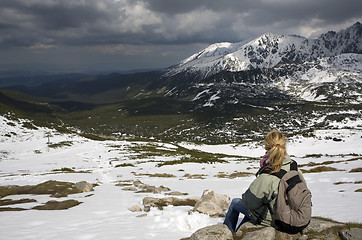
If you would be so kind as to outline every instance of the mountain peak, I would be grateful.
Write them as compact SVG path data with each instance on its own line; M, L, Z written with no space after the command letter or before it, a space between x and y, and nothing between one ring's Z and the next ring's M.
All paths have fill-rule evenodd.
M348 28L354 28L361 29L362 28L362 24L358 21L350 27Z
M210 57L214 56L214 57L222 55L228 52L228 50L232 45L232 43L226 42L223 42L219 43L215 43L211 45L199 52L182 61L180 64L185 64L188 62L204 57Z
M317 39L308 39L304 37L296 35L282 35L271 33L265 33L250 41L233 43L225 42L212 44L208 47L184 60L167 71L166 75L170 76L185 72L196 74L200 79L222 71L230 71L234 72L255 69L272 68L281 63L296 62L303 62L325 57L335 56L345 53L362 53L362 27L361 23L357 22L350 27L338 32L330 31L322 35Z

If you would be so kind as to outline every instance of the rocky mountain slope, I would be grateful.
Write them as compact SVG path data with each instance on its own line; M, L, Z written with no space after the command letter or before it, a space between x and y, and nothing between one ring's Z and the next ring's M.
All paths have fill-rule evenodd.
M358 22L350 27L337 33L332 31L322 35L317 39L309 39L299 36L291 35L287 36L269 33L264 34L250 41L234 43L218 43L214 44L184 60L175 66L171 67L166 74L170 76L186 72L199 74L203 78L222 71L229 71L233 72L244 71L255 69L272 68L280 64L291 63L303 63L307 61L311 61L326 57L335 56L346 53L353 53L362 54L362 24Z
M185 95L193 95L192 101L199 101L198 106L210 107L215 106L220 101L222 106L229 103L234 104L245 102L246 98L252 100L255 105L255 99L280 100L287 100L325 102L341 104L350 103L354 104L361 103L362 85L362 77L361 73L362 67L362 25L358 22L352 26L339 32L329 32L322 35L317 39L309 39L298 36L285 36L267 33L249 42L231 43L220 43L214 44L186 59L177 65L170 68L164 76L174 78L181 76L190 80L189 85L183 88L176 85L169 94Z

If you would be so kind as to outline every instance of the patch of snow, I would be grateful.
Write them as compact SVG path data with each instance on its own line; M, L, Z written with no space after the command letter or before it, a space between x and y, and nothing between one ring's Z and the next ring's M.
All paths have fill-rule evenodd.
M144 212L134 213L127 209L136 204L142 205L143 198L148 196L165 198L165 194L139 193L122 190L116 183L122 180L138 180L153 186L166 186L172 190L189 193L188 197L193 196L200 197L205 189L211 189L220 194L226 194L232 198L240 197L254 179L254 176L230 179L216 177L219 172L230 174L236 171L244 171L254 173L259 167L259 159L265 152L262 142L247 142L239 144L199 145L191 143L171 143L128 141L97 141L89 140L73 134L62 134L47 128L29 129L22 126L27 120L14 121L0 115L0 185L34 185L50 180L78 182L85 181L98 184L94 192L70 195L66 198L54 199L47 195L35 196L9 196L4 198L18 199L23 198L35 198L38 205L50 200L58 200L75 199L83 203L67 210L56 210L50 211L30 210L18 212L0 212L0 229L2 238L15 240L30 239L163 239L178 239L188 237L199 228L209 225L223 222L223 218L214 218L198 213L189 213L192 207L180 207L168 206L162 211L154 207L143 217L136 217ZM351 169L360 167L362 163L362 150L361 146L362 130L354 129L335 129L331 130L315 130L312 137L294 135L288 139L287 150L300 165L310 162L321 163L327 161L336 161L331 166L341 170L336 172L306 173L304 176L313 195L313 216L328 217L338 221L349 221L362 222L362 210L360 206L360 193L354 191L361 187L357 184L333 184L338 181L351 182L361 181L362 173L348 173ZM173 151L180 146L207 152L226 154L228 163L205 164L189 163L156 167L157 163L175 160L175 156L156 156L152 158L132 152L129 147L142 147L150 144L158 149ZM49 148L45 132L52 132L51 142L69 141L73 145L60 148ZM87 173L55 173L51 170L64 167L72 168L76 171L90 171ZM172 178L148 177L156 173L167 173L177 176ZM185 174L203 174L205 179L188 179ZM132 163L136 167L113 167L118 163ZM33 207L33 203L12 206ZM355 111L347 111L352 114L359 114ZM354 123L362 124L360 119ZM334 137L342 141L333 141ZM356 161L347 161L357 157ZM318 121L324 121L321 116ZM345 125L351 124L347 121Z

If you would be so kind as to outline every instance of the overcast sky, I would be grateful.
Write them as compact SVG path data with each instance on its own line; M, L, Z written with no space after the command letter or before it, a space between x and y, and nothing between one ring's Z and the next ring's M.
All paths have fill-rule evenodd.
M120 71L134 69L166 68L177 63L213 43L220 42L237 42L256 37L266 32L281 34L296 34L315 39L321 34L331 30L338 31L347 27L358 21L362 22L362 0L356 0L0 0L0 71L12 69L22 70L95 71Z

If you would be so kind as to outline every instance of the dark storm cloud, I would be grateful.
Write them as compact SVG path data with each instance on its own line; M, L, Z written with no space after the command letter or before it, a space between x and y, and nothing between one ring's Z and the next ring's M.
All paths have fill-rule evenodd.
M234 42L256 37L265 32L284 34L297 34L308 37L315 37L329 30L340 30L362 19L361 0L222 0L121 0L1 0L0 13L0 48L2 56L0 64L12 59L15 63L17 58L21 58L21 51L26 52L28 57L35 53L40 60L45 62L46 52L51 57L57 56L66 51L78 51L77 59L81 62L82 56L87 62L96 51L105 54L119 53L121 57L127 55L140 56L156 54L154 59L160 59L165 55L170 62L171 56L178 57L175 62L187 57L198 47L203 47L212 43L224 41ZM16 49L16 54L12 54L12 49ZM188 47L191 52L184 52Z
M234 41L249 37L253 34L260 34L265 30L284 33L286 24L290 28L297 28L304 24L310 27L323 27L361 17L361 4L359 0L349 0L345 1L335 0L282 1L250 0L243 1L237 0L212 1L202 0L143 0L122 0L118 1L110 0L73 0L69 1L55 0L2 0L0 14L0 28L2 32L0 39L1 45L18 45L29 46L38 44L85 45L132 43L139 44L156 43L168 43L177 44L199 42Z
M344 1L336 0L306 0L302 1L296 0L229 0L218 1L202 0L195 1L191 0L177 1L179 0L144 0L151 10L171 15L191 11L194 9L203 8L211 9L216 12L221 12L230 11L235 14L242 13L247 13L254 14L251 19L255 20L255 24L267 23L271 24L280 19L290 19L301 20L311 18L319 18L324 21L328 21L337 22L354 18L361 18L362 14L362 5L360 0L348 0Z
M2 33L0 37L0 42L6 43L10 45L17 43L24 46L28 46L32 44L41 43L57 43L61 44L69 40L69 44L74 40L87 36L88 31L100 21L105 23L112 21L112 8L111 4L107 9L101 9L95 0L85 1L55 1L51 0L47 1L33 0L2 0L0 11L0 25L7 26L7 31Z
M62 1L64 2L49 1L48 5L40 1L8 1L6 0L2 2L2 9L12 11L13 14L18 15L23 15L25 19L27 16L37 26L46 30L59 30L68 28L81 27L86 23L91 23L97 21L97 19L107 17L108 12L102 12L98 10L90 0L88 4L68 4L73 2L71 1Z
M159 12L169 14L176 14L191 11L195 9L202 8L207 8L216 11L234 10L241 11L247 11L252 8L258 7L260 5L260 1L256 0L245 0L241 1L233 0L213 1L207 0L197 0L199 1L191 0L186 0L182 1L172 0L167 1L165 0L144 0L143 2L147 3L150 9Z

